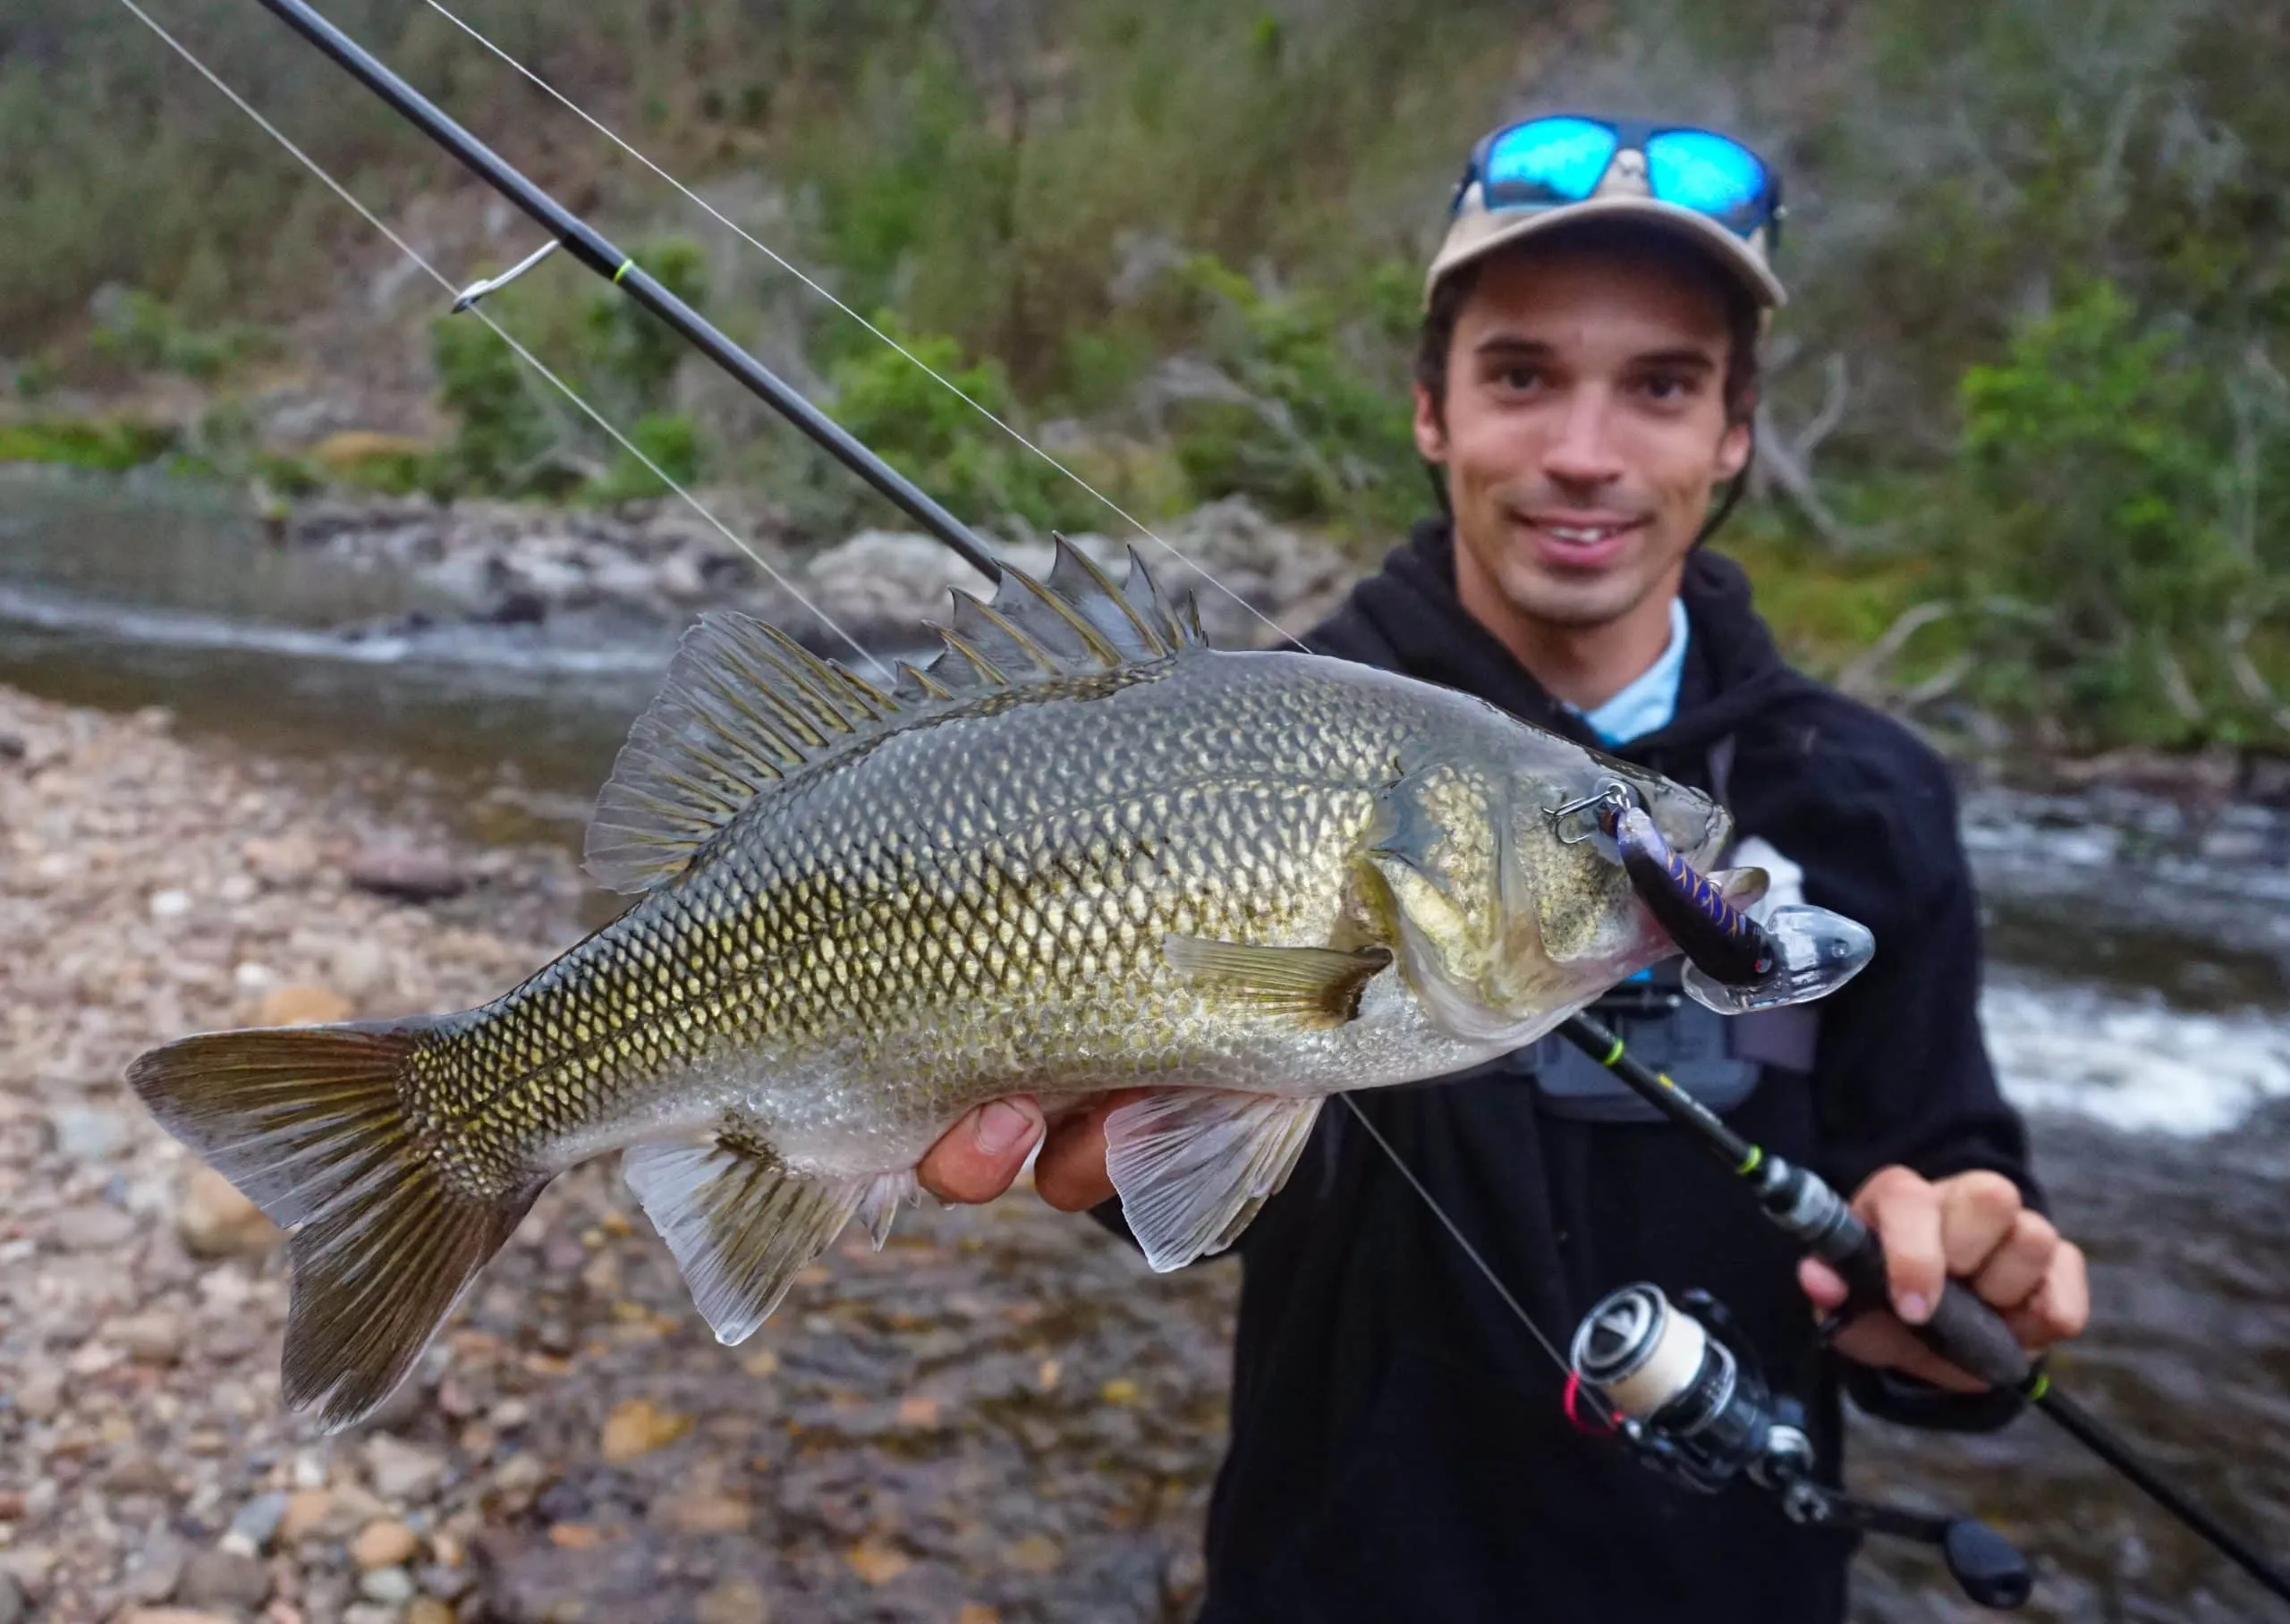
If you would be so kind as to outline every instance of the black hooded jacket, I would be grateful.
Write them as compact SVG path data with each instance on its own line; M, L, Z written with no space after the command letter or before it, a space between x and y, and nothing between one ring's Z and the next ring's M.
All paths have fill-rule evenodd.
M1647 1471L1613 1441L1578 1433L1561 1412L1562 1374L1346 1110L1327 1109L1287 1187L1244 1233L1229 1452L1216 1486L1208 1534L1208 1624L1269 1620L1633 1624L1659 1620L1823 1624L1844 1617L1851 1538L1787 1524L1771 1496L1743 1484L1701 1496ZM1999 1096L1975 1019L1980 948L1975 905L1943 762L1899 725L1792 671L1779 656L1737 566L1702 549L1690 562L1683 589L1692 630L1675 720L1614 753L1707 789L1713 762L1731 758L1724 796L1743 835L1760 835L1804 868L1806 897L1869 925L1879 946L1871 966L1823 1004L1810 1071L1767 1068L1727 1117L1743 1134L1852 1192L1874 1171L1897 1162L1933 1179L1980 1167L2004 1172L2032 1194L2021 1123ZM1731 1308L1776 1385L1805 1399L1825 1470L1836 1471L1840 1362L1819 1350L1790 1248L1708 1154L1673 1128L1555 1112L1531 1078L1501 1070L1355 1097L1544 1332L1561 1342L1599 1296L1632 1281L1711 1290ZM1469 691L1538 725L1596 742L1457 602L1448 528L1429 521L1307 640L1316 649ZM1853 1391L1862 1406L1932 1425L1991 1426L2011 1412L1993 1399L1963 1400L1858 1373Z

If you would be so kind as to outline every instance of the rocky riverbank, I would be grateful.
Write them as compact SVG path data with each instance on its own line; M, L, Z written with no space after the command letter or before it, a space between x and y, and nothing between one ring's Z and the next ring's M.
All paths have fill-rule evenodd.
M754 555L683 502L630 503L606 513L482 501L439 504L421 497L317 500L299 506L276 527L282 545L403 571L435 604L426 613L494 624L547 624L575 618L679 627L703 607L744 608L827 651L848 647L821 621L822 614L865 644L913 645L923 619L944 620L950 586L980 589L983 578L943 545L922 534L872 529L824 549L795 547L768 511L711 494L710 509ZM1171 588L1195 590L1208 631L1221 647L1255 647L1307 627L1333 607L1358 572L1358 564L1326 539L1273 523L1243 498L1203 506L1158 531L1181 559L1141 536L1081 536L1072 538L1118 576L1131 544ZM1017 567L1046 574L1053 552L1045 539L1009 543L1001 551ZM403 620L370 630L402 631Z
M716 1345L618 1178L600 1164L557 1181L386 1412L355 1433L328 1439L278 1406L277 1363L286 1286L272 1228L151 1124L118 1078L146 1045L200 1028L453 1009L496 993L576 937L597 904L562 852L464 847L414 808L379 818L360 790L171 737L164 713L115 718L0 692L0 1619L165 1624L445 1624L449 1620L740 1624L814 1617L994 1620L1175 1618L1198 1587L1199 1515L1219 1444L1232 1271L1210 1268L1161 1281L1095 1230L1017 1197L979 1211L910 1213L882 1255L849 1246L809 1272L765 1331L737 1349Z

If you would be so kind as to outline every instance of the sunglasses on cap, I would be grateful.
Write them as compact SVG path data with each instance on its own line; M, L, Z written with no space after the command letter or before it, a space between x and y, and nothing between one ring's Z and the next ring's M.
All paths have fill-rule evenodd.
M1618 155L1627 149L1643 155L1647 190L1656 199L1701 215L1745 240L1762 226L1777 240L1782 216L1780 180L1758 155L1729 136L1694 128L1569 114L1537 118L1495 131L1477 143L1450 207L1453 214L1476 183L1486 209L1529 208L1585 201L1595 195Z

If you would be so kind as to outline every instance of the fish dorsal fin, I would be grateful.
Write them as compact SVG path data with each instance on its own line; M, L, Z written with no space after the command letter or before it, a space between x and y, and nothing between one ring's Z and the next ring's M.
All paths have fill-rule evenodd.
M993 692L1153 664L1205 641L1190 600L1171 597L1132 550L1128 579L1118 588L1098 566L1061 537L1046 583L1006 565L990 603L957 590L948 624L937 628L946 646L922 668L900 663L887 688L809 652L774 627L737 611L710 611L685 634L660 692L632 728L598 802L587 835L587 867L598 883L625 893L649 890L683 871L695 854L759 793L799 771Z

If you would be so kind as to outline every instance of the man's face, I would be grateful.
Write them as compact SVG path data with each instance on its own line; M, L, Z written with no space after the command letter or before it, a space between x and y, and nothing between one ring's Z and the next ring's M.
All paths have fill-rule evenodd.
M1523 619L1579 630L1603 625L1674 589L1716 485L1744 467L1751 441L1746 424L1727 422L1722 389L1730 341L1724 301L1718 291L1667 262L1561 247L1503 254L1489 262L1459 315L1451 344L1444 415L1419 385L1413 431L1423 456L1446 467L1462 570L1476 570Z

